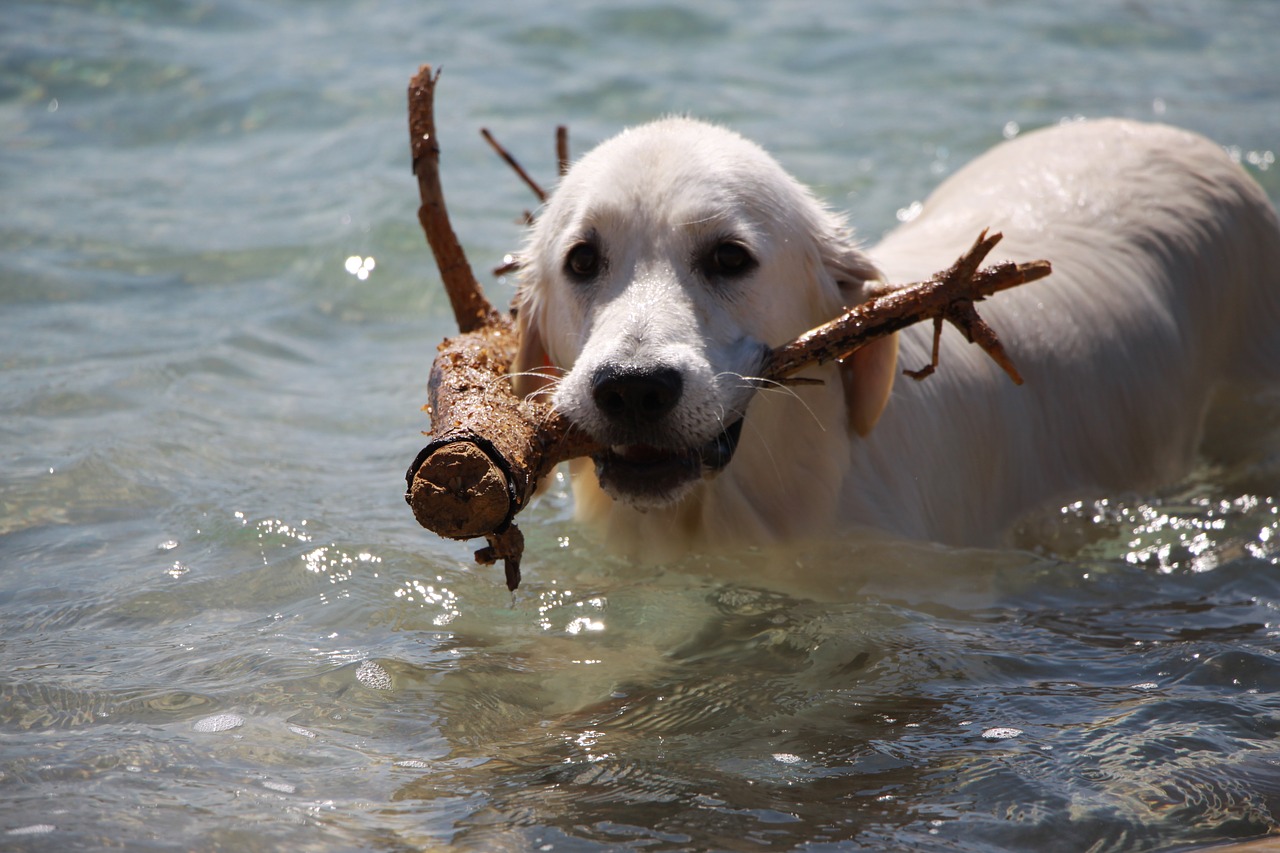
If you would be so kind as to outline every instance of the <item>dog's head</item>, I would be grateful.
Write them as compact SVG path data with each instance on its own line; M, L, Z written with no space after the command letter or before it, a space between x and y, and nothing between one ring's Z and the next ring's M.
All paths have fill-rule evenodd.
M551 393L555 407L609 449L594 459L600 484L611 497L642 509L679 501L702 477L725 468L734 456L750 400L762 384L758 374L766 351L867 298L880 277L853 243L847 228L760 148L727 129L675 117L629 130L595 148L570 170L534 226L526 250L517 306L521 337L516 384L518 393ZM865 347L846 362L850 425L867 432L883 408L895 372L896 340Z

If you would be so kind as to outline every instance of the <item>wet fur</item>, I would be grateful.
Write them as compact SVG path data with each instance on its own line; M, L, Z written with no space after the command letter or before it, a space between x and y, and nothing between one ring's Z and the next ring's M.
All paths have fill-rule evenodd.
M652 443L699 445L745 413L741 442L728 467L665 498L634 500L602 492L589 459L572 463L573 486L579 517L602 526L613 545L649 556L834 533L858 525L955 544L997 544L1018 516L1035 507L1104 491L1149 487L1183 475L1194 458L1210 396L1219 382L1280 379L1280 226L1264 192L1217 145L1179 129L1119 120L1076 123L1028 134L999 146L962 169L926 200L922 214L863 251L846 225L757 146L729 130L687 119L667 119L624 132L588 154L570 170L532 230L518 300L523 347L516 367L519 392L550 394L556 406L607 443L618 438L592 398L592 378L606 365L672 364L685 379L679 405L653 427ZM946 331L939 372L921 384L897 375L929 362L932 330L925 323L862 350L844 363L806 371L824 384L782 390L755 381L761 353L887 287L923 279L952 262L985 227L1006 234L991 260L1049 258L1054 275L984 303L984 311L1027 381L1017 388L978 350ZM744 244L757 262L749 276L725 282L710 280L697 266L707 246L728 238ZM608 263L585 284L566 275L566 253L588 236L601 244Z

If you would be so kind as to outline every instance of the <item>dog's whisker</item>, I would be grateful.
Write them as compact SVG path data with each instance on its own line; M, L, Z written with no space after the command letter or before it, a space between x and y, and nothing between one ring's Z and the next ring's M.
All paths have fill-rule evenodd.
M535 389L524 395L523 400L530 401L540 397L553 395L563 379L563 374L568 373L560 368L550 366L532 370L515 372L507 374L504 378L508 381L518 378L532 378L536 380L540 380L540 384ZM557 371L560 375L556 375L550 371Z
M776 393L791 397L801 404L818 427L825 432L827 428L808 403L787 383L763 377L748 376L729 372L725 372L720 375L736 376L745 383L754 386L760 393Z
M757 377L744 377L744 381L758 388L767 386L788 388L806 386L821 386L826 384L824 380L808 377L797 377L793 376L781 378Z
M783 467L778 461L773 444L766 435L763 440L757 444L762 448L777 483L780 490L785 489L786 485L786 479L783 473ZM745 419L745 411L737 415L744 418L744 430L751 434L760 435L763 434L756 425L749 419Z
M758 389L767 384L778 385L783 383L763 377L752 376L732 371L723 371L715 375L717 380L723 377L729 377L733 379L738 380L741 386Z
M506 375L510 378L519 377L532 377L550 380L559 381L568 371L562 368L552 366L548 366L526 371L513 372Z
M791 396L797 396L792 388L792 383L772 379L765 377L750 376L726 371L718 376L731 376L741 380L742 385L753 388L755 390L765 392L771 391L784 393Z
M554 388L544 388L533 391L524 397L525 401L533 401L545 398L549 401L553 400L554 396Z
M723 371L716 377L733 377L762 393L772 392L791 397L801 404L821 431L826 432L826 426L810 405L786 383L763 377L750 376L730 371ZM746 411L738 413L738 417L746 418Z

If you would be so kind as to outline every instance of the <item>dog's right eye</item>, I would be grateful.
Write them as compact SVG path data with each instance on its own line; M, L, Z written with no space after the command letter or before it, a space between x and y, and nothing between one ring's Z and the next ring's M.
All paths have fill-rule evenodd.
M585 241L576 244L569 249L565 259L564 269L567 276L576 281L585 282L592 280L598 275L602 263L599 249L595 241Z
M694 261L708 279L725 281L743 278L752 272L757 267L757 262L745 245L733 239L725 239L709 247L701 257Z

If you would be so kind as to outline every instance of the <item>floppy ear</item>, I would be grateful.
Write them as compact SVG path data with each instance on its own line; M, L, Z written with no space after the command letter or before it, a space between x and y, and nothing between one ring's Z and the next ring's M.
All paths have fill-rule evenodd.
M897 373L898 337L896 333L862 346L841 360L840 370L845 396L849 425L861 436L868 435L879 419L888 401ZM840 239L832 240L823 247L823 262L828 272L838 284L845 306L853 306L890 289L882 275L867 256L857 249L844 234Z
M552 366L543 341L534 301L529 295L529 285L525 284L517 295L515 302L516 326L518 337L518 350L511 369L514 393L521 399L537 393L552 383L552 377L548 372Z
M841 361L840 371L845 394L849 425L862 437L868 435L877 422L888 402L897 373L898 335L894 333L863 346Z
M841 229L820 243L819 251L824 270L838 288L845 307L861 303L886 289L883 275L868 256L859 249L851 233L845 229Z

